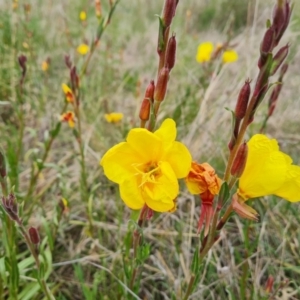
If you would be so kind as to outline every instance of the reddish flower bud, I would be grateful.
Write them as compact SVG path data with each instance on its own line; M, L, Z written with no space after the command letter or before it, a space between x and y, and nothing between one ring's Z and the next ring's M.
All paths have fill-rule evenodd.
M267 280L265 290L267 294L268 292L268 294L272 292L272 290L274 282L274 278L273 276L269 276Z
M171 71L175 64L176 52L176 39L174 33L170 39L169 38L166 54L165 66Z
M6 172L6 163L4 154L0 148L0 175L1 179L5 178L7 173Z
M9 197L2 197L2 203L5 210L9 217L14 221L15 221L19 222L20 220L18 214L18 204L17 202L14 194L11 193L7 196Z
M161 69L157 82L154 94L154 100L160 102L164 100L167 88L167 85L169 77L169 69L165 67Z
M26 67L27 57L24 55L20 55L18 58L18 60L19 64L23 71L25 70L26 72Z
M236 118L241 119L243 119L246 113L247 108L250 95L251 91L250 81L251 80L247 79L239 94L235 109L235 114Z
M72 66L72 63L69 55L65 55L64 60L66 65L70 70Z
M37 229L33 227L30 227L28 231L29 232L29 236L32 243L35 245L39 244L40 240L39 234Z
M286 58L289 52L289 46L287 43L287 45L281 48L276 54L273 59L273 61L270 75L274 75L283 62Z
M153 101L155 87L154 82L152 79L146 90L144 98L141 105L139 116L142 121L146 121L149 119L151 107L151 104Z
M288 64L286 63L284 64L283 64L280 71L280 76L282 80L283 75L284 76L288 69Z
M165 0L162 16L163 23L165 27L166 28L170 26L173 18L174 17L177 4L176 0Z
M242 174L245 168L247 160L248 152L248 146L246 142L242 143L244 144L241 144L234 159L231 169L231 175L237 178L239 178Z
M265 55L271 52L273 52L272 51L274 47L274 43L275 33L272 27L270 27L266 32L262 41L260 47L261 54L264 54Z
M73 66L70 70L70 78L73 91L74 90L79 88L79 76L77 75L76 66Z

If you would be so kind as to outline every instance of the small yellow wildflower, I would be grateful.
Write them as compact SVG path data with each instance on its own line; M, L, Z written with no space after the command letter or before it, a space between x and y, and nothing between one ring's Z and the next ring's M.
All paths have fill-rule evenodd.
M292 164L292 159L287 155L279 150L278 142L274 139L270 139L264 135L260 134L257 134L252 137L248 143L248 157L244 172L240 178L239 183L238 195L245 200L252 198L260 197L273 194L283 198L291 202L296 202L300 201L300 167Z
M108 113L110 114L105 114L105 116L104 116L107 122L110 123L117 123L121 120L123 119L123 114L121 113Z
M62 89L66 97L66 100L69 102L73 102L74 100L74 98L72 90L64 83L62 85Z
M214 49L214 45L210 42L203 42L205 43L201 43L198 47L196 57L197 62L201 63L210 61L212 53Z
M80 44L77 48L77 52L82 55L86 55L89 51L89 46L86 44Z
M75 124L75 116L73 112L71 111L67 111L67 112L61 115L61 121L64 122L68 122L69 126L72 128L74 128Z
M224 52L222 56L222 62L225 63L231 63L236 61L237 59L238 61L238 55L236 51L234 50L228 50L224 51Z
M49 65L47 61L43 61L41 67L41 69L45 72L49 69Z
M79 17L81 21L85 21L87 17L87 15L85 11L81 11L79 15Z
M160 212L166 212L172 210L176 204L174 202L179 192L179 187L177 179L186 177L189 172L191 164L191 156L188 150L182 143L175 141L176 135L176 125L173 119L166 119L162 124L160 128L153 133L143 128L135 128L130 131L125 142L119 143L106 152L100 163L103 167L105 175L112 181L119 184L121 197L125 204L132 209L140 209L146 204L150 209Z
M29 49L29 44L27 42L23 42L22 45L25 49Z

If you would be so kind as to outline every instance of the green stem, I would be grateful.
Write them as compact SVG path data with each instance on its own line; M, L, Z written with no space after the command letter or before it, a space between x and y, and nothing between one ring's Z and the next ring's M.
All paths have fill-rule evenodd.
M183 300L187 300L192 292L193 291L193 287L195 279L195 276L196 275L192 274L190 279L186 293L183 299Z

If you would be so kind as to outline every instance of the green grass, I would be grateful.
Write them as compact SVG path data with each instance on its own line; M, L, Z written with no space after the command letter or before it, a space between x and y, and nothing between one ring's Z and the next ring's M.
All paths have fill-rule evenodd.
M14 10L10 1L0 4L0 144L6 156L8 171L8 184L17 197L21 217L26 228L33 226L38 228L41 240L39 251L42 271L38 274L34 260L18 227L8 219L2 208L0 214L2 220L0 246L0 299L46 299L36 278L44 278L55 299L165 299L180 299L187 287L193 256L199 244L197 225L200 210L198 197L190 195L182 182L177 211L172 214L155 214L143 230L143 243L135 266L142 265L131 293L129 286L134 264L130 261L133 225L136 218L120 199L118 186L105 177L98 161L109 148L125 139L130 128L139 126L138 111L148 82L156 77L158 62L156 50L158 23L156 15L161 13L163 1L120 1L80 83L81 95L81 120L86 178L82 178L82 166L80 148L71 130L65 122L59 127L59 118L65 102L61 84L69 82L69 72L64 62L64 56L69 54L79 73L86 59L75 52L81 42L90 43L96 35L98 22L95 16L93 2L71 1L37 1L29 0L27 12L22 3ZM266 19L270 17L274 1L259 3L257 9L243 1L231 5L231 1L214 0L207 3L193 0L179 2L172 27L177 39L177 61L170 77L167 96L161 107L157 124L169 116L176 120L178 131L177 139L187 145L196 161L208 161L222 178L228 155L227 144L230 138L231 114L224 107L234 108L239 90L247 78L256 78L260 44ZM270 196L250 203L261 215L257 224L234 216L221 232L220 239L209 253L201 268L199 281L190 299L269 299L264 290L269 275L275 277L273 292L278 288L277 296L291 291L295 300L300 298L300 271L299 253L300 231L299 205ZM267 133L279 141L282 149L300 164L299 106L299 74L297 62L299 58L299 14L296 7L291 26L282 41L291 43L290 65L275 113L269 121ZM217 64L208 71L215 72L213 80L204 68L194 60L198 43L210 40L214 43L225 42L229 36L239 55L238 62L226 65L218 73ZM258 132L267 110L267 100L259 108L254 122L249 129L247 137ZM22 93L19 83L22 74L17 57L22 54L27 56L27 71ZM105 121L104 114L113 111L123 112L124 118L120 124L110 124ZM59 129L50 150L44 165L40 161L55 127ZM40 167L40 172L30 192L30 180ZM87 19L84 23L78 19L81 10L87 11ZM40 67L45 59L50 61L49 68L45 73ZM108 1L102 1L104 16L109 10ZM68 208L62 206L61 198L68 199ZM94 229L88 227L91 219Z

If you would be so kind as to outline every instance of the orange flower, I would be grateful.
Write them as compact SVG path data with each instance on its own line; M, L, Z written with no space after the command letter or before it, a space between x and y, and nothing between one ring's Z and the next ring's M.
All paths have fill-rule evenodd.
M71 111L67 111L67 112L61 115L61 121L64 122L68 122L69 125L72 129L75 125L75 116L73 112Z
M201 212L198 224L198 232L200 231L204 222L205 222L205 235L207 235L209 230L209 226L213 215L213 204L214 196L218 194L221 186L221 182L220 178L216 175L215 170L207 163L199 164L195 162L192 162L191 169L188 175L185 180L189 191L192 194L199 194L201 201Z
M62 89L66 97L67 102L74 102L74 96L72 91L64 82L62 85Z
M216 175L215 170L207 163L199 164L195 162L192 162L191 170L186 179L186 183L189 191L192 194L201 194L207 191L208 190L211 194L216 195L219 191L221 186L221 182L220 178Z

